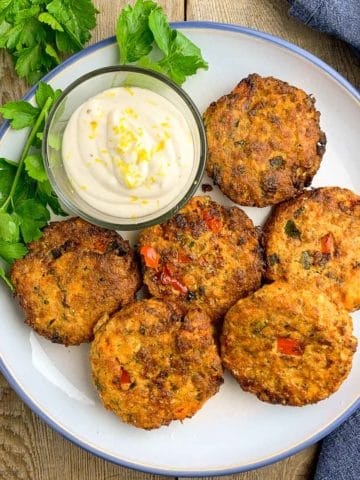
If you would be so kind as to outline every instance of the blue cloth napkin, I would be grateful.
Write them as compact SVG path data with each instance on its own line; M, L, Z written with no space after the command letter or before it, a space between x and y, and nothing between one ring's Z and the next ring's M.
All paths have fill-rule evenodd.
M324 439L322 443L314 480L360 480L360 408L344 423Z
M360 0L289 0L290 5L289 14L302 22L312 28L338 37L347 42L360 54Z
M350 44L360 57L360 0L288 0L290 5L289 14L312 28L338 37ZM349 419L323 440L316 470L314 480L360 480L360 408Z

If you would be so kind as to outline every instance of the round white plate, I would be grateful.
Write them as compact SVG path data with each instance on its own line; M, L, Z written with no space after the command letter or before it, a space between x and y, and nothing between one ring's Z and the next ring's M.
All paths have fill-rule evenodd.
M0 351L0 366L7 379L24 401L51 426L72 441L92 452L116 463L150 472L184 476L227 474L259 467L290 455L321 438L342 422L359 404L360 353L355 355L351 373L338 392L318 404L301 408L277 406L262 403L253 395L243 392L228 374L219 392L193 418L153 431L144 431L121 423L114 415L103 408L91 383L88 361L88 346L66 348L49 342L33 333L23 322L23 315L7 288L0 285L1 320ZM317 100L316 105L321 112L321 125L328 137L327 149L319 173L315 176L314 186L331 185L346 186L360 194L359 143L358 129L360 124L359 95L349 83L323 62L295 46L265 34L234 26L204 23L175 24L199 46L209 63L209 70L200 72L188 80L184 87L202 111L214 100L231 90L237 82L250 73L275 76L314 94ZM94 69L119 63L116 43L112 37L75 55L44 78L55 88L64 88L81 75ZM15 159L19 157L26 133L11 131L6 124L1 130L0 156ZM270 209L244 208L256 224L260 224ZM360 337L360 314L354 314L355 334ZM214 190L214 197L225 204L231 204L219 191ZM34 89L25 98L33 99Z

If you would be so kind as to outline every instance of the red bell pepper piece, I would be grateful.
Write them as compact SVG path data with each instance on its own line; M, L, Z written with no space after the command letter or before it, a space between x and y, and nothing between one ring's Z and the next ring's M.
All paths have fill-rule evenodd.
M328 233L321 238L321 253L326 254L330 254L332 255L334 251L334 238L332 234L333 233Z
M156 250L153 247L149 246L142 246L140 249L140 254L144 257L144 261L146 266L152 268L157 269L159 264L160 259L158 254Z
M280 337L277 340L277 352L282 354L289 355L293 355L298 356L303 354L303 350L301 345L299 341L295 339Z

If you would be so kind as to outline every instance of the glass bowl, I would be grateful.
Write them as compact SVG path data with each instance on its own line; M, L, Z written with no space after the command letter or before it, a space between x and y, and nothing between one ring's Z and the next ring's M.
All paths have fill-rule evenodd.
M206 137L201 115L191 98L176 84L163 75L157 72L133 66L116 66L98 69L82 76L65 89L52 108L45 125L43 141L43 156L46 170L51 184L58 196L61 203L68 212L100 226L121 230L135 230L163 222L176 213L192 196L198 187L204 172L207 148ZM153 213L135 218L120 218L103 212L88 204L74 189L68 177L63 163L62 152L62 139L67 124L71 116L76 109L90 98L107 89L124 86L146 88L160 95L172 103L183 114L192 135L194 154L194 161L191 173L182 191L169 203Z

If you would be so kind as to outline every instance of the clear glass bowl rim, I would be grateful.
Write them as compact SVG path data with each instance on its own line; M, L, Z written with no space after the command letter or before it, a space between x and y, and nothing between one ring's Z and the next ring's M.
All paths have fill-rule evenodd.
M87 73L81 76L64 89L62 93L53 105L46 119L42 144L42 153L47 174L50 182L62 205L63 205L73 213L91 223L107 228L126 231L142 229L153 225L162 223L171 217L189 201L197 189L203 176L206 164L207 150L207 142L205 130L201 114L192 99L181 87L164 75L158 72L144 68L131 65L119 65L100 68ZM72 91L84 82L94 77L111 72L123 72L138 73L149 76L161 81L171 88L180 96L187 106L192 114L198 129L200 144L200 155L198 168L191 186L177 204L167 211L158 217L149 220L143 221L139 217L139 223L128 224L126 223L114 223L96 218L79 209L62 191L58 186L50 166L48 159L48 139L49 129L55 114L59 106L68 95Z

